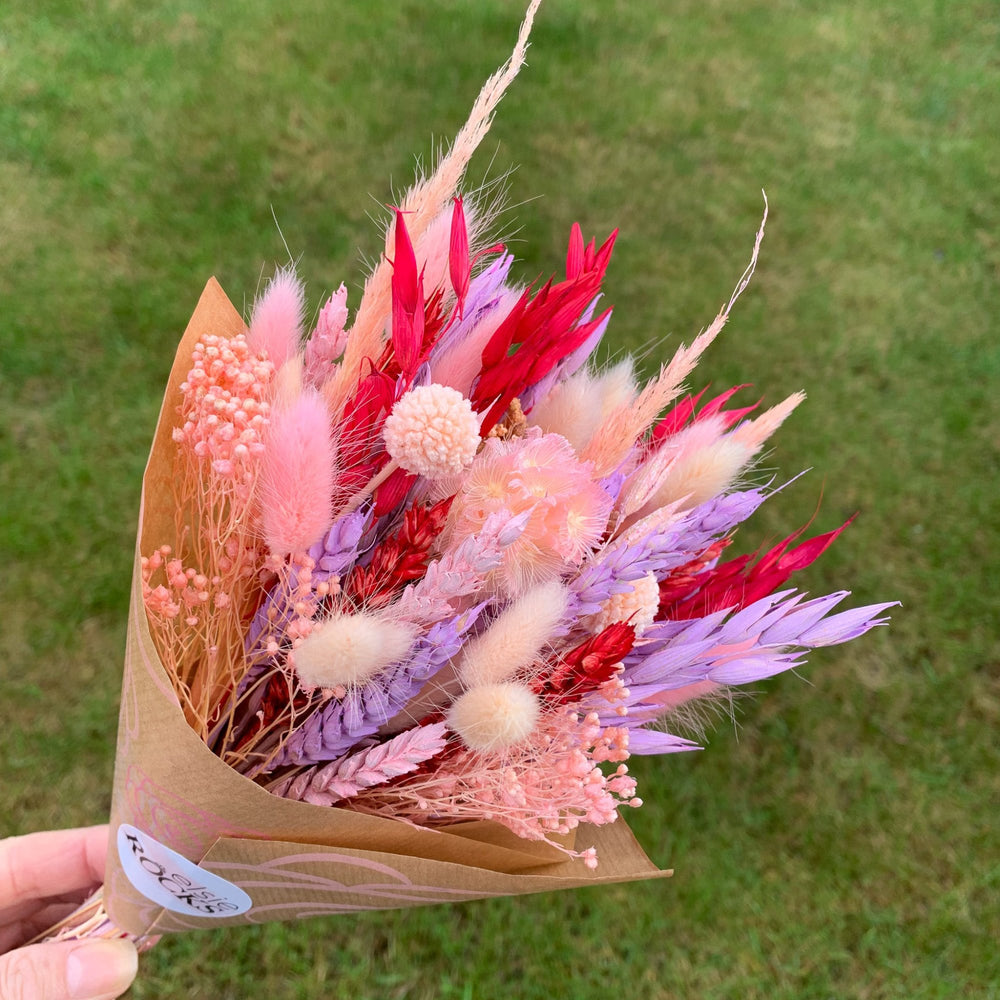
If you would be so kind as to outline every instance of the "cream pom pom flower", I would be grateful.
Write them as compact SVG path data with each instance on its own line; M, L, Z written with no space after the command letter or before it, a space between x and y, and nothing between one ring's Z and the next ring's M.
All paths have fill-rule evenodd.
M537 697L526 687L520 684L509 682L496 684L486 684L468 689L454 701L447 715L447 724L470 749L486 752L501 750L520 743L532 733L540 717L540 707Z
M413 388L399 399L384 424L383 436L389 456L407 471L433 480L463 472L472 462L480 444L479 421L469 400L453 388L436 384Z

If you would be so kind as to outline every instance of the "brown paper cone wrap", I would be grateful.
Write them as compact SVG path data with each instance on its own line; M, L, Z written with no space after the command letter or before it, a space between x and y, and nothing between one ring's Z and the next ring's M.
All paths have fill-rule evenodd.
M142 599L139 554L172 539L174 520L171 481L173 462L171 433L193 345L204 332L232 336L244 330L244 323L214 278L207 285L176 353L144 479L124 670L111 819L111 839L105 883L105 904L116 925L137 936L225 925L247 924L361 910L398 908L667 876L645 856L623 820L604 827L580 826L574 848L597 847L601 865L594 872L546 844L522 840L495 823L460 823L442 830L419 829L402 822L275 797L221 762L187 725L150 635ZM120 862L115 833L125 822L249 894L252 908L237 916L207 917L167 910L135 889Z

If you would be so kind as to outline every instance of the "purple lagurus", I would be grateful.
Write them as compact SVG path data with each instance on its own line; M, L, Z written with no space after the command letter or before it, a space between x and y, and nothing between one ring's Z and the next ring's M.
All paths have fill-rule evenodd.
M629 713L622 718L592 698L593 706L602 716L628 727L640 726L664 714L664 693L706 681L716 685L737 685L751 683L804 664L803 655L810 649L846 642L889 620L879 615L898 602L871 605L831 615L834 608L850 594L846 590L806 601L804 594L788 589L768 596L738 611L723 610L696 620L653 625L624 659L621 679L628 692L621 701Z
M752 489L716 497L687 512L665 527L655 528L635 541L613 542L598 554L592 563L584 567L570 585L578 603L576 610L579 615L595 614L611 595L631 591L633 582L651 572L659 577L672 569L684 564L705 550L714 540L725 535L753 514L769 495L763 489Z
M451 619L434 624L417 642L407 660L393 665L366 684L349 689L342 698L331 699L326 705L310 714L302 726L291 733L279 754L268 766L274 768L289 764L302 765L335 760L356 745L360 739L373 735L410 703L425 684L459 652L469 629L474 625L485 604L481 604Z

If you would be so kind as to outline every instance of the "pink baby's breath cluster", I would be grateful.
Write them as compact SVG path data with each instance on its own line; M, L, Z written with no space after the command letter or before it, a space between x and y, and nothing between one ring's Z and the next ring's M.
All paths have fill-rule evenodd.
M249 604L254 600L262 561L255 492L264 453L276 369L265 354L251 350L243 333L230 338L208 333L194 345L186 378L180 386L180 422L171 432L176 446L174 486L177 517L175 545L161 545L142 561L143 591L154 636L158 639L163 663L175 684L190 723L205 737L222 693L231 688L247 668L242 639Z
M596 712L583 715L572 709L549 713L529 740L500 754L485 754L464 750L445 762L432 777L410 779L394 789L374 789L355 804L355 808L423 823L438 824L472 818L497 820L525 839L545 841L585 861L588 867L597 867L596 854L569 851L557 839L571 833L580 823L602 825L616 821L620 806L640 807L635 780L627 773L628 735L623 728L602 726ZM619 764L608 774L599 765L606 761Z
M168 545L163 545L147 557L143 556L140 561L143 586L143 598L150 615L163 619L175 619L183 612L185 624L191 626L198 624L198 613L210 605L218 610L226 607L229 602L228 595L216 589L222 579L217 575L210 579L193 567L184 567L182 559L171 558L172 548ZM154 585L153 580L161 569L165 582Z
M217 482L231 484L234 490L245 496L249 495L264 449L263 438L268 422L271 389L275 373L274 365L264 356L251 352L245 335L240 334L230 339L208 333L195 346L191 357L192 366L181 386L183 424L173 430L174 440L200 461L210 463Z

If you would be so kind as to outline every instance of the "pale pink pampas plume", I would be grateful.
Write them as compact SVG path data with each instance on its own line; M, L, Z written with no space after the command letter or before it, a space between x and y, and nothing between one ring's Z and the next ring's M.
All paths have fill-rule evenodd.
M274 555L286 555L304 551L326 531L332 520L336 462L335 448L330 431L330 416L325 402L319 392L307 388L286 405L277 407L273 412L265 449L260 485L263 529L267 544Z
M287 360L297 354L303 334L305 299L303 286L291 267L279 269L255 303L249 325L248 342L254 352L264 352L277 369Z
M631 482L623 491L620 514L624 517L634 515L641 518L670 503L678 510L688 510L729 490L766 441L806 396L800 392L792 395L754 420L746 421L732 433L726 434L724 418L719 416L699 421L674 435L663 444L658 455L639 468L636 477L645 477L645 490L640 494ZM657 461L661 454L666 461Z
M708 328L696 338L690 347L681 347L655 380L647 385L634 403L620 406L594 436L581 458L594 463L595 476L607 475L618 467L638 440L649 428L661 410L679 394L683 382L694 368L701 355L722 329L735 303L749 283L755 269L768 215L768 202L764 194L764 213L756 235L750 262L738 282L728 302L720 311Z
M584 452L594 435L612 413L632 404L637 395L632 358L628 358L601 373L584 368L563 382L558 384L532 408L529 421L549 433L557 433L568 439L578 454Z
M630 482L623 491L622 514L643 517L671 503L679 510L690 509L728 490L755 452L751 447L725 434L725 418L717 415L697 422L673 435L663 443L659 451L634 474L635 484Z
M661 368L659 376L646 385L635 401L619 406L593 436L582 455L582 459L593 463L595 477L608 475L618 467L638 440L644 435L663 408L679 394L684 381L695 367L701 355L722 329L728 314L721 311L709 328L697 337L690 347L681 346L667 365Z
M516 45L509 59L487 81L479 93L467 121L431 176L415 183L405 196L400 207L406 214L406 227L412 241L419 241L432 220L444 210L455 193L473 154L491 127L494 113L503 95L524 64L532 24L541 0L532 0L520 28ZM323 388L334 416L339 415L355 384L366 358L380 356L385 333L385 324L391 308L391 264L384 256L368 278L347 344L343 362Z
M791 395L753 420L746 421L737 427L729 437L733 440L749 450L751 454L756 454L767 440L806 397L803 392L796 392Z

